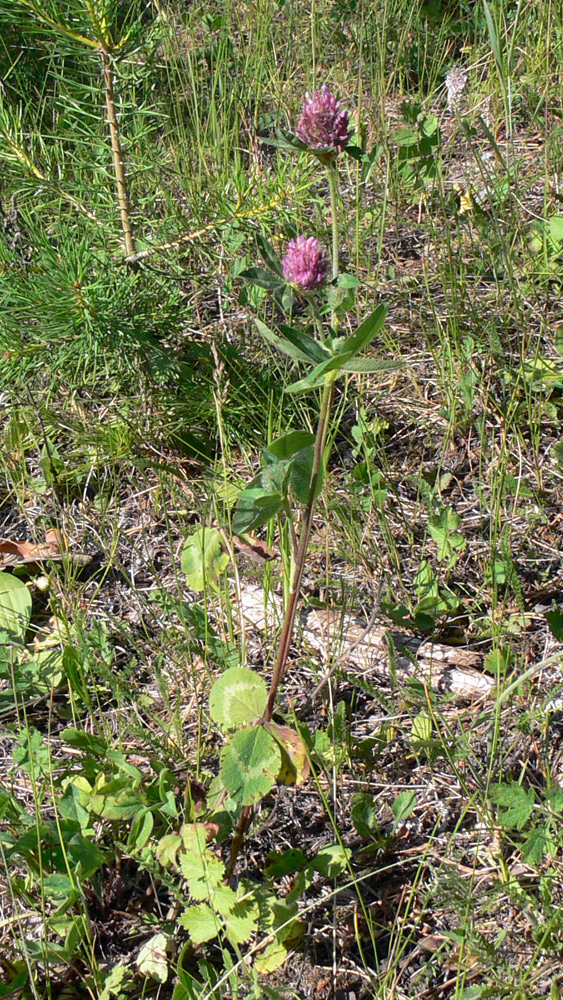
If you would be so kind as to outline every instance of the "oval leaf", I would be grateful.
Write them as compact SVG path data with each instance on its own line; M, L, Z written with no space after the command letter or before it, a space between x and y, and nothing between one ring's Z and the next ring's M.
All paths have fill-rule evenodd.
M22 642L24 641L31 616L32 600L28 589L22 581L10 574L1 572L0 577L0 632L7 632L12 640Z
M216 587L219 578L226 568L229 562L229 556L224 550L222 537L218 529L205 527L198 530L186 540L181 557L181 567L186 576L188 585L192 590L199 591L205 590L206 586Z
M210 694L209 703L211 718L224 729L233 729L250 724L262 716L266 705L267 697L267 689L265 681L251 670L239 667L233 667L226 670L213 685Z
M234 735L231 741L224 749L221 756L221 774L226 787L231 797L242 805L250 805L258 801L266 795L274 785L281 766L281 752L276 742L263 726L241 730Z

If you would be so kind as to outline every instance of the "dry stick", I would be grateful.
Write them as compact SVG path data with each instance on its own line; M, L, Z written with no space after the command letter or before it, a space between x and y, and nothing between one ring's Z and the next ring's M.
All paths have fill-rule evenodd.
M117 187L122 229L124 234L125 248L128 258L136 253L136 249L131 220L131 210L127 188L119 129L117 118L111 65L108 51L102 48L101 52L104 74L106 104L107 108L111 142Z

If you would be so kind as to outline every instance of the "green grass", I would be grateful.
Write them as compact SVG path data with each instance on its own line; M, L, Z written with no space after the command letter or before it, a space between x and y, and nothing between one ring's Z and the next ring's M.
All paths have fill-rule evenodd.
M0 538L42 544L51 528L63 533L62 553L3 568L17 611L7 619L0 602L0 726L4 750L0 778L0 994L19 997L164 998L355 996L359 998L557 998L562 924L560 711L561 671L561 489L563 217L561 187L563 22L558 4L494 0L373 4L350 0L216 2L34 3L0 0ZM234 830L216 778L231 737L208 706L212 683L234 664L270 681L280 624L243 632L237 599L253 583L287 598L292 543L286 523L257 531L279 557L259 566L243 555L200 594L189 590L181 560L185 539L203 525L221 524L232 547L233 492L256 476L262 446L293 428L316 429L317 401L285 391L304 371L260 340L252 318L276 326L280 306L240 274L261 263L257 237L265 237L279 253L301 231L332 243L328 184L311 157L267 145L276 129L295 129L304 93L326 83L346 101L368 160L341 159L341 268L362 281L340 332L347 335L382 300L391 308L371 353L405 363L396 373L353 375L337 389L330 474L317 508L303 586L303 605L368 618L377 599L388 628L481 655L481 670L496 680L495 696L474 703L405 676L392 638L383 672L340 663L314 702L307 702L325 668L297 630L275 719L301 733L312 771L296 789L275 784L251 819L230 885L245 900L216 902L211 873L199 897L189 830L206 821L209 844L196 863L228 865ZM114 44L113 83L137 264L127 263L98 41ZM193 906L215 907L216 936L193 947L187 931ZM459 113L447 108L445 76L456 65L469 71ZM280 966L266 974L257 958L276 934ZM327 663L339 656L338 629Z

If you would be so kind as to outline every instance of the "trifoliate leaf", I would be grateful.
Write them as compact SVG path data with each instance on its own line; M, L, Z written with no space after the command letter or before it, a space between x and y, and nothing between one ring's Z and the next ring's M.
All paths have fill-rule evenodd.
M262 726L242 730L236 733L223 751L221 757L221 773L226 787L231 797L242 805L249 805L260 800L273 787L281 766L281 752L276 742Z
M251 723L259 719L263 714L267 699L267 689L265 681L251 670L239 667L233 667L228 669L220 676L211 689L209 704L211 717L217 724L226 729L234 729Z

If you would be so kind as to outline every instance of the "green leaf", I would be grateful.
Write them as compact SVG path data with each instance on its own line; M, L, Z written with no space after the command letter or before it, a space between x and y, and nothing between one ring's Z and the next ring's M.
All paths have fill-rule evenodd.
M514 783L494 785L491 789L491 799L495 804L506 808L499 816L499 824L506 829L514 828L521 831L534 811L535 796L533 790L527 791L519 785Z
M233 532L238 535L266 524L276 516L283 507L283 499L280 492L270 492L261 488L249 487L241 492L238 499L232 521Z
M294 394L315 389L325 384L327 380L326 376L342 369L343 364L351 358L351 352L342 352L319 365L304 378L292 384L286 388L286 391Z
M521 847L522 859L529 864L538 865L546 854L554 855L557 848L557 845L549 827L545 828L534 828L527 834Z
M265 138L261 137L261 142L279 148L290 151L306 151L310 148L303 142L290 132L277 128L273 136Z
M352 796L351 811L351 819L357 831L363 839L372 839L378 830L374 797L367 793L357 793Z
M85 731L70 727L61 732L60 736L65 743L73 748L82 750L94 756L104 756L108 749L108 744L104 737L84 732Z
M168 967L167 950L169 946L169 940L166 934L161 933L157 933L146 942L141 948L138 954L136 962L138 968L142 975L148 976L160 983L165 983L168 977Z
M274 290L283 286L284 280L274 273L263 268L257 267L250 267L240 272L239 277L244 278L257 286L269 290Z
M265 340L278 350L295 359L309 363L312 360L309 352L303 343L294 342L295 338L289 339L285 337L281 337L264 324L260 319L254 317L254 322L256 327Z
M361 282L355 275L348 273L344 272L339 275L337 281L337 286L344 288L352 288L354 289L360 287Z
M239 731L232 738L221 754L221 774L226 787L231 797L242 805L250 805L262 799L274 785L281 766L281 753L275 739L261 726Z
M215 889L222 883L225 873L225 867L222 861L213 854L206 846L206 832L204 828L195 824L184 826L182 833L185 848L185 852L180 857L180 868L187 881L190 894L195 900L199 901L210 898Z
M350 849L341 847L338 843L322 848L311 862L311 868L318 872L327 878L335 878L347 869L349 860L351 853Z
M278 879L286 875L294 873L301 870L306 865L306 858L304 854L300 849L294 848L290 848L281 854L277 854L273 852L268 855L269 863L264 872L268 878Z
M367 358L356 358L342 364L342 370L346 372L355 373L375 373L393 371L400 369L404 366L403 362L390 360L378 360Z
M262 235L258 234L256 239L262 256L268 268L277 275L284 281L283 274L282 265L271 243Z
M23 642L30 622L32 606L32 598L26 585L16 577L8 573L0 572L0 631L8 633L12 641Z
M261 718L265 710L267 698L267 688L264 679L249 669L240 667L232 667L225 671L214 684L210 692L209 705L211 716L214 722L226 729L236 729L250 724Z
M321 363L331 357L330 351L320 341L316 340L302 331L281 324L277 327L284 335L286 339L305 355L305 359L317 363Z
M181 557L181 567L186 576L188 586L194 591L203 591L209 585L216 588L219 578L229 564L229 556L224 549L222 536L218 529L205 527L198 530L186 540Z
M234 891L226 886L221 886L214 892L211 903L214 909L222 915L225 921L225 931L228 938L235 945L245 943L250 939L257 928L257 921L259 913L258 909L251 899L238 899Z
M382 327L385 321L388 310L387 304L381 303L374 311L371 315L367 317L352 335L346 339L342 346L343 352L348 352L350 357L354 357L370 344Z
M545 616L544 616L548 624L550 630L555 639L559 642L563 642L563 614L559 608L545 612Z
M421 712L412 720L412 734L413 744L416 749L417 744L426 743L431 739L432 733L432 723L430 718L426 712Z
M213 939L219 935L223 928L222 922L207 903L201 903L187 908L180 916L178 921L179 925L188 931L193 945L198 946Z
M282 436L270 443L267 447L262 450L263 461L269 461L273 460L277 462L290 458L297 453L315 443L315 435L310 432L302 430L296 430Z
M559 216L551 216L549 219L549 234L554 241L559 243L563 242L563 217Z
M289 954L290 948L280 941L275 939L254 959L254 969L261 974L269 974L279 968L287 959Z
M396 822L398 823L409 817L416 807L416 796L414 792L405 791L399 794L392 805L392 809Z

